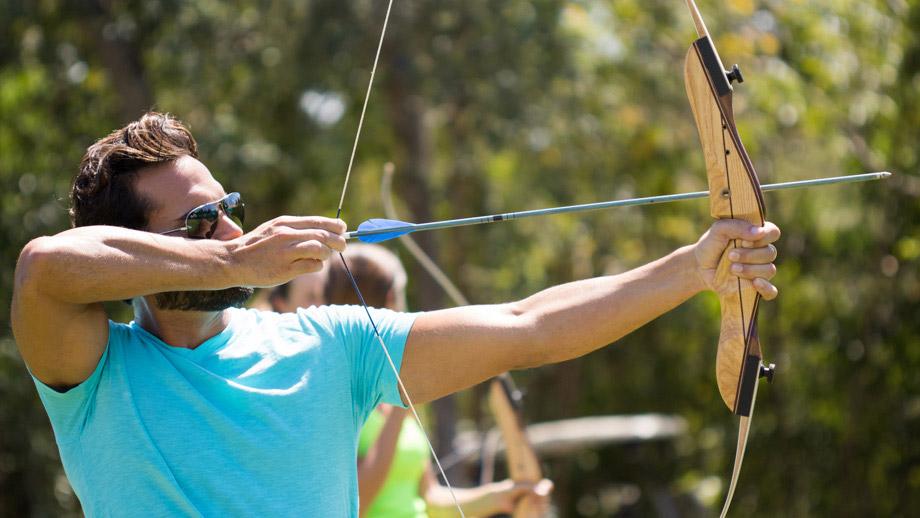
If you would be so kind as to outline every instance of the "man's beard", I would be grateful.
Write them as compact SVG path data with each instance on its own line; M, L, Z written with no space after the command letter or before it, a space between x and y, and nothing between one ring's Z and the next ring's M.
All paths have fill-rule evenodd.
M184 291L159 293L155 295L156 306L162 310L205 311L210 312L219 311L233 307L242 307L247 300L253 295L255 289L244 287L235 287L227 289L210 291Z

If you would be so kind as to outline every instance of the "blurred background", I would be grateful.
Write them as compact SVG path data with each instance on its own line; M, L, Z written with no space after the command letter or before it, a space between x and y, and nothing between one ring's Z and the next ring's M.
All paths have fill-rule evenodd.
M896 173L889 181L766 194L769 218L781 227L778 300L761 306L760 333L766 357L779 367L774 385L762 384L733 516L916 516L920 507L920 152L920 1L701 0L700 8L726 65L739 63L747 81L735 87L736 122L763 183L886 170ZM199 141L202 159L227 189L245 193L250 226L282 214L334 215L386 6L384 0L0 1L0 479L0 516L79 516L80 510L61 468L49 424L8 329L14 261L27 240L67 229L67 190L86 146L152 108L173 113L189 125ZM352 225L382 214L380 183L385 162L395 164L394 199L402 217L414 222L706 188L702 154L683 84L683 56L696 33L683 1L595 0L399 1L395 4L342 217ZM587 416L659 413L682 418L686 430L671 438L587 447L543 459L548 475L556 481L555 506L560 516L710 516L718 511L729 479L738 423L721 401L713 378L720 309L716 297L702 294L613 346L569 363L515 374L526 395L525 420L535 422ZM421 243L474 303L514 300L554 283L627 270L696 240L711 222L705 200L546 218L419 234ZM492 426L481 388L436 403L428 412L439 451L448 454L458 433ZM449 299L397 242L390 244L410 270L410 306L418 311L446 307ZM475 466L453 468L460 482L475 480ZM122 306L112 305L114 319L131 319Z

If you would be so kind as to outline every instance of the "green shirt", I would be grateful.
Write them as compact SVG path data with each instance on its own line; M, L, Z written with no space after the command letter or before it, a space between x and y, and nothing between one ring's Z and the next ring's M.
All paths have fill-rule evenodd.
M391 518L427 518L425 502L419 494L419 486L428 463L429 452L422 432L412 416L407 416L404 420L397 443L391 467L382 487L367 510L366 516L372 518L386 517ZM385 423L385 418L380 412L375 410L369 416L360 432L359 441L359 456L364 456L377 439Z

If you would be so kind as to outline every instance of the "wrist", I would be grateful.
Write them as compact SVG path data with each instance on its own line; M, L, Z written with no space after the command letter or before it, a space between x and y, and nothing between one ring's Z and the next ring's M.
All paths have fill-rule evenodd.
M214 266L212 270L220 280L220 284L230 287L241 285L248 285L246 277L240 270L240 263L236 258L234 253L237 248L237 244L233 241L229 241L210 239L204 239L197 242L203 246L203 253L207 255L210 261Z
M675 258L678 274L690 291L692 296L709 289L708 285L701 274L699 263L696 256L696 245L687 245L678 249L672 254Z

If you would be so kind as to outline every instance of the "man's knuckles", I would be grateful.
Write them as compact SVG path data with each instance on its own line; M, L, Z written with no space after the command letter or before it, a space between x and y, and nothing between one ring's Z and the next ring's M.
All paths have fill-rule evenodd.
M761 264L773 262L777 257L777 249L772 245L767 245L756 248L736 248L732 250L729 257L736 262L756 264Z
M761 246L775 241L780 237L781 233L778 227L774 224L770 222L765 222L763 226L753 225L747 221L734 219L723 219L715 221L712 226L713 232L723 239L729 240L736 239L744 241L753 246Z
M305 258L307 259L302 259L296 262L296 268L297 274L310 273L314 273L320 271L323 267L324 261L322 260L311 258Z
M773 263L763 264L750 264L734 263L731 268L731 273L739 277L752 279L755 278L771 279L776 275L777 271L776 267Z

